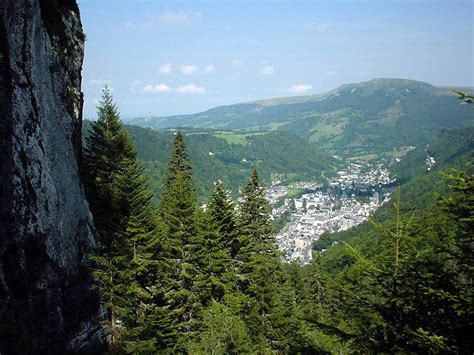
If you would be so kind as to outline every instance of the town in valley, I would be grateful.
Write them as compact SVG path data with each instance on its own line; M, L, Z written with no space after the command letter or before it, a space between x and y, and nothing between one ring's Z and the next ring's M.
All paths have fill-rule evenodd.
M312 244L325 232L336 232L348 229L365 221L370 217L371 213L390 199L390 193L394 190L396 185L395 180L390 177L389 171L380 164L373 164L363 161L348 161L345 168L337 172L337 176L326 179L325 183L307 182L301 182L286 184L280 180L274 181L272 185L265 190L265 195L272 207L272 216L274 220L284 218L285 225L276 233L276 242L283 255L283 259L288 262L296 261L304 265L310 262L312 258Z

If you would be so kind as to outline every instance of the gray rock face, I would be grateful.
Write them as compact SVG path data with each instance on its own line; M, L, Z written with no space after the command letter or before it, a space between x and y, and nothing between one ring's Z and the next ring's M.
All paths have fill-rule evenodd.
M84 41L76 0L0 0L0 353L63 353L67 351L98 351L104 342L104 332L99 324L101 314L98 297L90 290L91 283L89 255L94 253L96 246L92 231L92 220L80 181L78 165L81 153L82 95L80 91Z

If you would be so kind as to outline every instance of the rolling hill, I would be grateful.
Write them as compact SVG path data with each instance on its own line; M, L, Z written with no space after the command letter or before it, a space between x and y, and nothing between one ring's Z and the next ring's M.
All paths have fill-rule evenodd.
M355 155L388 152L396 148L411 145L417 146L427 144L441 129L448 129L474 126L474 111L458 100L450 88L437 87L422 82L400 79L375 79L367 82L344 85L330 92L319 95L272 99L218 107L201 113L180 116L162 117L144 117L131 119L126 123L153 128L190 127L235 130L284 131L294 133L316 144L320 147L340 154Z

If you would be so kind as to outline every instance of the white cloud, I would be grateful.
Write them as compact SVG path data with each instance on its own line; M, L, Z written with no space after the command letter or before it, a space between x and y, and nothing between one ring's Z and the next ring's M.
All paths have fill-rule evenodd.
M294 94L298 94L305 93L311 90L312 90L312 85L308 84L299 84L289 88L287 91Z
M198 69L198 67L194 65L182 65L180 68L182 73L187 75L196 72Z
M370 73L366 71L362 71L358 74L361 76L366 77L370 75Z
M159 84L155 85L151 84L147 84L143 89L144 92L149 93L163 93L171 91L171 89L168 85L164 84Z
M336 75L337 73L336 71L330 70L328 71L326 71L326 75L331 77Z
M266 66L258 72L260 73L258 74L263 75L273 75L274 71L274 66Z
M207 74L209 74L213 72L214 72L215 68L215 66L211 64L209 65L208 65L204 68L203 72Z
M206 88L203 86L197 86L194 84L189 84L177 88L176 91L176 92L180 93L199 94L203 94L207 92Z
M88 83L92 86L104 86L106 85L110 87L111 83L111 81L106 79L101 79L93 78L91 79L90 79Z
M172 69L172 64L168 63L167 63L163 65L159 68L160 73L165 74L169 74L171 73L173 68Z

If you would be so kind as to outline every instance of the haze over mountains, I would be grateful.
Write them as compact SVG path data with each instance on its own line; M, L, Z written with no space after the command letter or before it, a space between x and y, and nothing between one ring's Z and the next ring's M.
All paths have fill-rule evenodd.
M332 91L318 95L270 99L218 107L199 113L179 116L161 117L140 117L127 120L128 124L155 128L188 127L230 130L269 131L289 131L316 143L319 147L338 152L359 155L385 152L407 145L427 144L440 130L474 125L474 112L456 99L451 88L436 87L424 82L401 79L374 79L370 81L343 85Z

